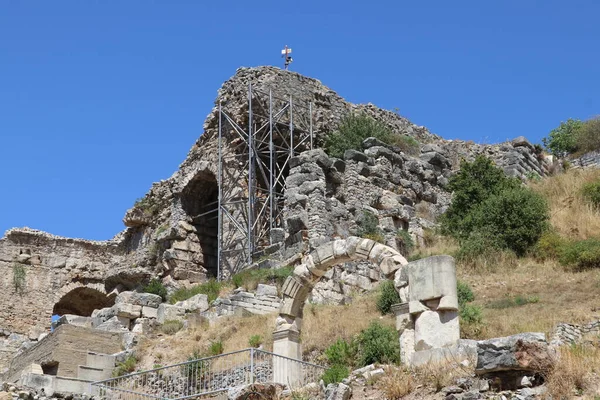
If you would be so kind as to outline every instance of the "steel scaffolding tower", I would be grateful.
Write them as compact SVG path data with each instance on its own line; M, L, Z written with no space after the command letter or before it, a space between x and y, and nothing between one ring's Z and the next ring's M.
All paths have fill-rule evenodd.
M272 90L265 92L256 89L248 84L248 113L237 118L248 120L236 121L232 116L236 110L228 108L228 104L220 103L218 109L219 118L218 135L218 204L217 208L218 228L218 278L222 279L226 274L238 272L253 261L253 256L261 249L273 243L272 229L282 227L282 212L286 178L291 158L299 152L313 148L313 123L312 102L296 101L291 96L277 97Z

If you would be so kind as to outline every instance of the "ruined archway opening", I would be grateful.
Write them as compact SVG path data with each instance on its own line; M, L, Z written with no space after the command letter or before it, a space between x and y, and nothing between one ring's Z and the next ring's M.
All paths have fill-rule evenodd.
M66 314L90 317L95 309L100 309L113 306L115 301L115 295L109 296L95 289L84 287L80 287L70 291L66 294L54 305L52 314L55 315L67 315Z
M206 270L207 275L211 277L217 277L218 271L218 195L219 191L217 182L214 174L207 172L201 172L189 183L183 191L181 199L181 203L184 210L189 217L193 226L195 227L195 238L201 249L201 258L200 263Z

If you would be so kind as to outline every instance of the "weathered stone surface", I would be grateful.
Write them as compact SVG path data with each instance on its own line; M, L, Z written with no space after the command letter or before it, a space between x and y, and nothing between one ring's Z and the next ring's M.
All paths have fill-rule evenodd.
M95 327L95 329L112 332L120 332L129 330L130 320L127 318L115 316Z
M349 400L352 395L352 391L351 387L343 383L336 384L331 384L327 386L326 392L327 400Z
M129 291L125 291L118 294L115 300L115 304L126 303L134 305L151 307L156 308L162 303L162 298L157 295L149 293L141 293Z
M187 312L197 311L201 312L206 311L209 307L208 300L208 296L204 294L198 294L188 299L175 303L175 306L183 308Z
M173 320L183 320L185 317L185 312L186 312L185 308L174 305L164 304L163 302L158 308L157 317L157 321L162 324L166 321Z
M258 284L258 285L256 289L256 296L278 296L277 286L262 284Z
M458 315L458 311L424 311L416 318L415 325L415 351L423 350L435 348L440 348L450 346L456 343L460 337L460 333Z
M480 375L490 373L502 371L525 371L542 372L550 369L554 361L553 353L549 349L544 333L523 333L507 337L497 338L477 342L477 350L478 358L475 372Z
M135 319L140 317L142 310L142 306L125 303L118 303L113 306L116 316L131 319Z
M458 310L458 302L456 288L456 276L454 260L451 256L433 256L410 263L408 267L410 294L410 305L411 313L417 313L422 311L422 302L434 299L439 299L438 310Z

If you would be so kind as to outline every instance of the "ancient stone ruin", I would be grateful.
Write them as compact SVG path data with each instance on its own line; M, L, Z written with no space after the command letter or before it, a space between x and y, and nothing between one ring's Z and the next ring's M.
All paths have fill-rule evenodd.
M294 357L299 356L298 335L301 329L302 307L305 301L336 304L347 303L351 292L371 290L382 279L393 277L403 302L395 307L403 348L403 359L414 361L417 353L459 345L454 262L448 257L439 257L418 262L407 268L403 235L408 234L417 244L423 241L424 232L449 205L451 196L445 189L449 178L460 166L460 162L483 154L493 159L507 174L524 179L531 175L545 176L552 166L524 137L494 146L456 140L446 140L396 114L371 105L353 105L315 79L273 67L241 68L222 86L200 136L177 171L168 179L154 183L148 193L124 215L125 230L104 242L60 237L28 228L10 229L0 241L0 277L2 283L0 317L0 372L7 370L12 355L49 334L51 315L63 315L69 322L81 319L94 328L102 324L131 333L134 327L142 332L149 320L177 318L188 306L207 311L201 298L192 305L139 304L127 296L155 277L171 290L215 278L225 279L245 268L296 265L295 275L286 282L281 304L273 293L247 294L241 293L216 305L215 313L230 313L238 306L256 312L281 309L274 341L278 353ZM359 149L346 151L342 159L328 156L322 148L325 136L336 129L341 119L350 113L364 113L387 125L395 135L407 135L419 143L411 152L368 138ZM365 213L374 216L383 244L357 237Z

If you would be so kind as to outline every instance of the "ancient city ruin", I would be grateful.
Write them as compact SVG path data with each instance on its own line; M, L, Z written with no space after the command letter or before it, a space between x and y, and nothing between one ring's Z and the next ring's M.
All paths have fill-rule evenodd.
M10 381L15 381L33 365L40 365L41 375L61 375L85 379L86 365L102 358L88 352L107 352L100 348L86 348L79 368L67 369L42 351L46 338L56 338L77 326L93 337L109 337L134 346L136 335L143 334L152 324L185 317L187 311L224 315L242 309L257 313L280 312L274 331L273 353L293 359L302 359L300 340L304 303L345 304L353 291L368 291L385 279L393 279L402 302L393 306L404 364L414 365L441 359L451 353L453 357L476 358L475 346L460 340L454 259L442 255L408 263L397 230L403 230L418 243L423 242L424 229L431 228L450 203L451 194L443 190L463 159L470 160L481 153L489 157L509 175L524 179L530 173L546 177L552 161L537 155L533 146L523 137L493 146L442 138L396 114L370 105L352 105L315 79L273 67L241 68L221 88L200 136L177 171L168 179L158 182L123 216L126 229L108 241L100 242L60 237L27 228L11 228L0 241L0 274L2 282L0 317L0 369ZM295 265L294 275L286 280L281 295L265 286L255 293L239 293L210 305L204 297L174 305L164 304L159 296L135 294L136 289L156 277L170 290L213 279L225 279L246 268L266 268ZM365 140L362 151L348 150L342 159L329 157L322 149L324 139L347 114L361 112L386 124L395 134L408 136L420 142L417 150L411 154L372 138ZM384 237L381 243L357 236L358 224L366 211L375 216ZM276 380L294 380L299 371L280 360L273 368ZM51 316L63 315L63 324L49 336ZM99 375L87 375L90 381L111 376L101 367ZM55 381L40 384L58 392ZM23 281L16 281L15 272L25 270ZM18 361L14 354L27 354Z

